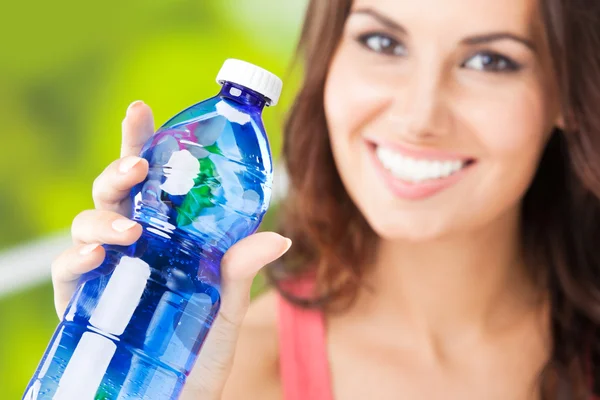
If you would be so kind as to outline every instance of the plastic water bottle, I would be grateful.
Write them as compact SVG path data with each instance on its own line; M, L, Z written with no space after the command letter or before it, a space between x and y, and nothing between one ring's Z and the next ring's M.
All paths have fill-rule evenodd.
M143 226L143 235L131 246L105 246L106 258L101 266L83 276L24 395L24 399L82 400L119 399L177 399L220 307L220 260L229 247L258 228L270 201L272 178L272 163L269 145L261 117L263 107L277 104L282 85L281 79L263 69L242 61L230 59L225 62L216 79L222 86L219 95L192 106L178 114L161 127L145 145L140 155L150 162L148 177L132 189L133 219Z

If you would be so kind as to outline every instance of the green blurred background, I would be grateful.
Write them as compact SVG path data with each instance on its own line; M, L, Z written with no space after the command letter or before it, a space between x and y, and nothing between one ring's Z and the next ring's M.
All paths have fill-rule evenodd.
M91 186L94 179L119 154L121 121L130 102L141 98L154 109L157 126L183 108L216 93L215 75L225 58L234 57L257 63L284 78L284 93L280 105L265 112L265 121L275 157L279 154L281 124L299 81L289 70L306 0L217 0L123 1L84 2L71 0L29 2L7 2L0 13L0 128L2 154L0 161L0 345L0 400L20 399L58 321L54 311L49 269L52 258L68 245L71 220L80 211L92 207ZM272 225L272 216L265 221Z

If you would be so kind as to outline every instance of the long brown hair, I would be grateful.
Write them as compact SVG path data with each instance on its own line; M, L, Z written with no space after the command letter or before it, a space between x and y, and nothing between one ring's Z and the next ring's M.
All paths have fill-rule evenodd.
M565 130L555 130L545 150L535 177L523 200L523 241L527 259L550 293L553 348L548 363L541 376L545 399L568 400L588 399L591 392L600 393L600 266L600 0L538 0L565 117ZM281 231L294 241L282 264L275 264L267 271L271 281L283 296L300 306L326 308L352 305L370 262L377 237L348 196L335 167L328 137L323 95L327 72L351 8L352 0L310 0L297 53L303 62L303 82L285 125L283 155L290 176L290 189L281 221ZM308 274L316 276L317 288L313 298L300 297L286 290L285 281Z

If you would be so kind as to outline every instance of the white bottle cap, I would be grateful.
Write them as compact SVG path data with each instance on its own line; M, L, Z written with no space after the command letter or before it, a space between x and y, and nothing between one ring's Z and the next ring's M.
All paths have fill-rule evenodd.
M216 79L218 84L222 84L226 81L240 85L257 92L264 96L268 99L267 105L275 106L278 102L282 88L282 82L280 78L266 70L250 63L235 59L227 59L224 63L219 72Z

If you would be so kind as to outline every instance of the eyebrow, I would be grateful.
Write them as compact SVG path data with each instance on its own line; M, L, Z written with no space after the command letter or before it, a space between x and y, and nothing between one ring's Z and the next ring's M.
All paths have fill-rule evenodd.
M527 47L532 51L536 52L536 47L533 42L520 36L507 32L496 32L498 33L493 33L471 36L466 38L461 41L464 44L472 45L489 43L494 41L503 40L512 40L520 43Z
M393 30L406 34L407 30L401 25L390 19L386 17L380 13L372 9L368 8L360 8L362 9L357 9L352 12L352 14L359 14L368 15L379 21L383 25Z
M508 32L494 32L492 33L470 36L461 40L461 44L471 45L475 45L488 43L501 40L512 40L520 43L527 47L531 50L535 52L536 48L533 42L518 35ZM388 28L406 35L408 32L402 25L386 17L377 11L370 8L361 8L353 11L352 14L357 14L368 15L372 17Z

